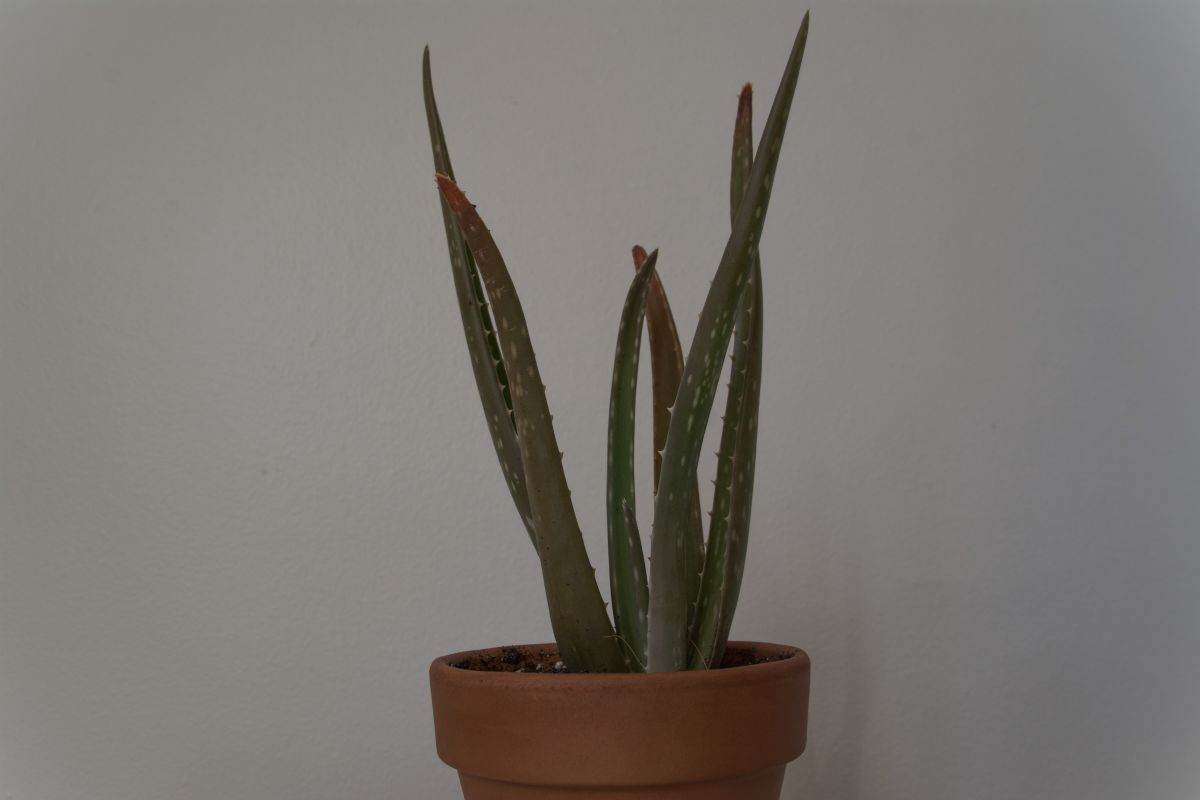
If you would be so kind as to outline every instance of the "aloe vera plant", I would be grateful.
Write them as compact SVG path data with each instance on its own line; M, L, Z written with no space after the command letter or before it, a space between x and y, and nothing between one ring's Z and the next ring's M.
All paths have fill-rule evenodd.
M452 273L474 376L497 457L516 508L539 557L553 631L565 663L573 672L668 671L712 668L720 664L740 590L750 523L762 362L763 310L762 274L758 246L807 38L809 15L804 15L756 150L752 136L750 84L740 94L734 128L730 185L731 230L685 358L657 265L657 253L633 248L634 273L620 317L610 390L607 494L610 618L585 547L564 472L546 396L522 308L511 275L488 228L455 181L432 88L428 47L423 62L424 95ZM648 570L637 518L635 471L635 408L643 327L648 332L653 396L653 519ZM713 502L706 535L697 484L699 459L726 353L733 350L717 464Z

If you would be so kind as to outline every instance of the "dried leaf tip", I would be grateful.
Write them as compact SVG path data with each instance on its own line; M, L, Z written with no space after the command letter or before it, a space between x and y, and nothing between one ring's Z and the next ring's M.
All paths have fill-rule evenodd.
M640 271L647 259L647 252L641 245L634 245L632 249L632 257L635 269L635 271Z
M472 207L469 201L463 192L449 176L441 173L435 173L435 178L439 189L449 205L455 212Z

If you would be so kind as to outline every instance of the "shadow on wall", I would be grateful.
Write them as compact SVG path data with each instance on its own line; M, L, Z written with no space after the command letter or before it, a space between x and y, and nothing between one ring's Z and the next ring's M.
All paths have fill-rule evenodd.
M814 484L811 497L826 498L826 508L808 508L800 517L815 523L808 533L813 544L812 559L826 565L836 561L836 568L815 569L803 579L810 584L806 596L815 600L821 610L812 617L822 622L805 634L799 644L808 650L813 660L808 751L789 767L782 797L786 800L810 800L815 797L857 800L869 796L870 787L864 784L864 757L868 734L868 720L877 697L870 644L865 623L865 543L847 531L862 530L867 521L855 518L854 509L836 501L837 495Z
M864 797L862 781L864 742L867 732L868 711L874 701L873 683L869 675L868 653L863 630L862 576L861 561L853 556L846 560L843 577L838 586L822 587L822 596L838 598L836 618L841 622L833 632L838 646L827 652L827 661L814 662L811 702L819 709L828 703L829 712L810 716L810 752L802 756L800 761L818 755L809 778L786 794L787 800L811 800L814 794L848 800L859 800Z

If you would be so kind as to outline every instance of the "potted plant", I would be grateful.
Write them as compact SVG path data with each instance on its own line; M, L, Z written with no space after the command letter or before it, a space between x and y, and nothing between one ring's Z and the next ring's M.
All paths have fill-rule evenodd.
M467 800L532 800L536 798L648 798L768 800L778 798L785 766L802 752L806 742L809 658L798 648L770 644L727 641L742 579L751 509L762 357L763 293L758 245L807 36L808 14L802 21L757 149L752 142L750 85L741 91L735 123L730 188L732 228L685 359L662 283L655 271L657 253L634 248L634 272L619 323L610 395L607 494L611 620L580 533L521 303L500 252L475 208L456 185L432 89L428 48L424 58L424 94L451 265L473 371L494 446L514 502L539 559L556 644L513 646L453 654L435 660L430 669L437 747L442 759L458 770ZM654 497L649 575L638 525L634 484L634 411L643 323L648 331L653 393ZM731 338L732 363L718 457L711 521L705 534L696 480L700 451Z

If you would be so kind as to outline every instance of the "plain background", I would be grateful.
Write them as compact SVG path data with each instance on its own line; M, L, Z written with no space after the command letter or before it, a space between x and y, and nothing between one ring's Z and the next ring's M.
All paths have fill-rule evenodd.
M761 123L804 7L795 3L158 3L0 4L0 794L2 800L299 800L457 797L456 778L434 756L425 667L444 651L549 638L538 568L495 464L470 377L445 254L420 95L420 51L427 42L459 179L498 236L522 293L593 561L603 569L605 425L613 340L633 242L662 247L661 269L686 341L726 236L728 148L738 87L754 80ZM810 751L790 769L784 798L967 800L1188 800L1198 795L1200 506L1200 11L1195 4L819 3L763 241L767 345L754 533L735 635L804 645L814 660Z

